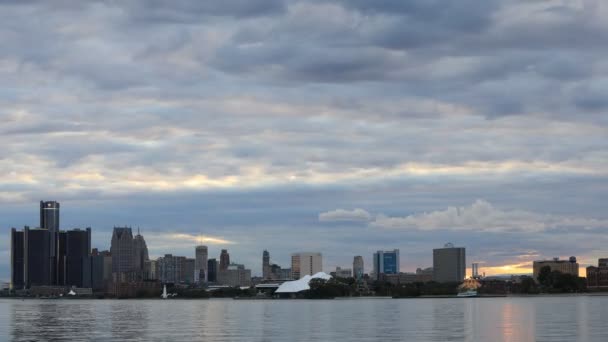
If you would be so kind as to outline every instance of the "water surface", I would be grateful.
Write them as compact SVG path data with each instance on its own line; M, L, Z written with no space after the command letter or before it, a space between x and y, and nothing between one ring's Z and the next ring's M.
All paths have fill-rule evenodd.
M373 341L608 341L608 297L573 296L565 297L452 298L420 299L270 300L80 300L0 300L0 341L63 340L132 341Z

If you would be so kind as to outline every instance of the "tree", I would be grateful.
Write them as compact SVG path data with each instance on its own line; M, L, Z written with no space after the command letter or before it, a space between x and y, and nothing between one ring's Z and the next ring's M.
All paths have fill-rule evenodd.
M551 273L552 273L550 266L543 266L539 271L538 278L538 282L542 285L546 287L550 287L552 286L553 278Z

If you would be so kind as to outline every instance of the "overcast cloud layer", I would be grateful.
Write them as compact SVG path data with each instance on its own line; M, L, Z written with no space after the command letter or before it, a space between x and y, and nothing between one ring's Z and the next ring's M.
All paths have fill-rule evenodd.
M331 0L140 1L0 1L0 228L0 280L9 278L9 228L36 225L38 200L59 200L62 205L62 228L92 226L94 247L108 248L113 225L140 226L153 256L169 253L193 256L199 234L217 257L221 248L228 248L233 259L261 272L261 250L268 249L274 262L287 266L291 252L306 250L322 251L325 271L351 265L353 255L363 255L369 271L374 250L401 248L403 272L432 265L432 249L449 241L467 248L467 263L478 261L490 273L524 272L535 258L576 255L584 266L608 255L608 114L608 5L598 0L527 1Z

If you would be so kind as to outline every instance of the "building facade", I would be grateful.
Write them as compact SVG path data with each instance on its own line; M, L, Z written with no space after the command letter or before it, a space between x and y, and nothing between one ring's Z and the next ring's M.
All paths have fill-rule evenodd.
M291 266L292 278L297 280L306 275L313 275L319 272L322 272L322 254L317 252L302 252L292 254L291 259Z
M226 249L222 249L221 252L220 257L219 268L220 272L222 270L226 270L230 264L230 257L228 252Z
M450 243L446 243L443 248L433 249L433 280L437 282L462 282L466 276L466 251L464 247L455 247Z
M587 274L587 285L588 289L593 290L604 290L608 289L608 258L603 258L598 260L598 266L590 266L586 268Z
M400 260L399 249L395 249L391 251L378 251L373 255L374 263L374 273L377 279L381 279L382 276L388 274L398 274L400 269Z
M364 261L362 256L355 256L353 260L353 276L357 281L361 281L363 279L364 273Z
M540 271L543 267L547 266L553 271L557 271L566 274L570 274L579 277L579 265L577 262L576 257L572 256L567 260L560 260L559 258L555 258L551 260L541 260L533 262L533 277L537 282Z
M149 259L148 249L146 242L144 238L140 233L138 228L138 233L133 238L133 252L134 270L137 272L142 273L144 272L145 264Z
M17 231L14 227L11 230L11 276L10 289L21 289L25 287L24 277L25 269L24 231Z
M226 285L234 287L239 286L239 287L250 286L251 284L251 270L245 269L243 265L233 265L228 266L226 270L220 270L217 275L217 283L222 285Z
M66 239L65 256L62 257L65 271L64 278L61 280L60 285L82 288L87 288L91 287L91 227L84 230L77 229L66 231Z
M208 250L207 246L200 245L195 247L195 281L198 283L202 283L207 282L208 274L207 276L208 256Z
M263 252L262 274L263 272L262 277L265 281L272 278L271 273L271 269L269 252L265 249Z
M136 271L135 262L133 235L130 227L114 227L113 232L110 251L112 255L112 273L121 274L131 273Z
M214 258L213 258L208 260L207 265L207 281L210 282L217 282L218 263L216 259Z

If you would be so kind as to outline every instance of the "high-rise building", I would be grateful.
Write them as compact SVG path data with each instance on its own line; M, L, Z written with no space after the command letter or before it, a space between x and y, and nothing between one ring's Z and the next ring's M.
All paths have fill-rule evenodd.
M24 231L24 279L25 287L51 285L51 278L52 278L49 258L50 260L50 254L49 250L51 245L50 243L51 235L48 229L31 229L25 226Z
M130 273L136 270L135 265L134 245L132 231L130 227L114 227L113 232L110 251L112 255L112 273L119 274Z
M95 290L103 290L106 286L112 279L112 268L111 255L109 251L98 251L95 247L91 253L91 287Z
M208 277L207 272L208 254L208 250L207 246L200 245L195 247L195 282L202 283L206 282Z
M64 260L65 270L65 277L62 283L67 286L84 287L91 287L91 266L90 262L91 246L91 228L87 228L86 230L75 229L66 231L66 251Z
M229 254L226 249L222 249L221 252L220 257L219 270L226 270L230 264L230 258Z
M433 249L433 280L439 282L462 282L467 274L465 272L466 268L466 252L464 247L455 247L450 243L446 243L443 248Z
M133 250L134 266L134 270L138 272L143 273L145 264L149 259L148 249L146 242L144 238L140 233L139 228L137 234L133 238Z
M24 279L25 264L24 261L24 231L17 231L14 227L11 230L11 280L10 289L21 289L25 286Z
M292 279L299 279L306 275L313 275L319 272L322 272L322 253L306 252L296 253L292 254L291 261Z
M579 265L577 262L576 257L572 256L567 260L560 260L559 258L555 258L552 260L542 260L533 262L533 276L535 280L538 280L538 276L540 271L543 267L548 266L551 271L558 271L565 274L570 274L578 277L579 273Z
M215 282L217 281L218 263L216 259L212 258L213 259L208 259L207 266L207 281L210 282Z
M184 283L191 284L195 283L195 268L196 260L193 258L186 258L184 261L184 271L182 279Z
M364 261L362 256L355 256L353 260L353 276L357 281L361 281L363 279L364 271Z
M263 275L262 276L264 280L270 279L271 277L271 273L270 258L268 250L264 250L263 253L263 260L262 271Z
M50 264L49 269L50 284L57 284L59 283L57 267L60 262L57 253L57 241L60 228L60 204L55 201L40 201L40 228L49 230L49 249L48 247L49 257L48 261Z
M378 251L373 255L374 259L374 273L377 279L381 279L382 276L386 274L398 274L400 270L400 264L399 249L396 249L392 251Z

